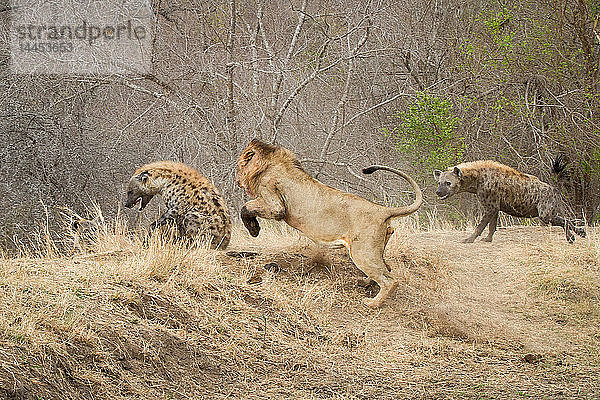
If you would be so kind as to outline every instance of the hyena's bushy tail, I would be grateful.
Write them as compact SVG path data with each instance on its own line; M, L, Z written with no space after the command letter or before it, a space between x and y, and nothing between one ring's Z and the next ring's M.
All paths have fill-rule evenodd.
M554 160L552 164L552 172L556 177L558 182L558 186L559 190L563 190L569 191L571 188L571 177L568 169L567 168L568 162L566 158L562 154L558 154Z
M564 176L568 174L567 173L566 167L568 163L568 162L562 154L559 154L554 160L552 166L552 172L556 175L560 177L562 175Z

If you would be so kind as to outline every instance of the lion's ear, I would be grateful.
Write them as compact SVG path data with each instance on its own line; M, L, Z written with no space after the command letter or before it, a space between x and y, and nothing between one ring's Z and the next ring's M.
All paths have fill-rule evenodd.
M246 152L243 157L245 164L248 164L252 159L255 155L255 152L251 150L247 152Z

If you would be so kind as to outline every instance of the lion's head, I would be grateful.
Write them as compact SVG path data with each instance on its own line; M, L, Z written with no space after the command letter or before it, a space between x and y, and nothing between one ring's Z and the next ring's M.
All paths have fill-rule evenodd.
M301 166L296 157L292 152L282 147L266 143L258 139L252 139L247 146L242 152L237 161L237 170L236 181L238 185L246 191L249 196L255 197L257 189L260 184L260 177L266 170L274 165L289 165L302 170Z

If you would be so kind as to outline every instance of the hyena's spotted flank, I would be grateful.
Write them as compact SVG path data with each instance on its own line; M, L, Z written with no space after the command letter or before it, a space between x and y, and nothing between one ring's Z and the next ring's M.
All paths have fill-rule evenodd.
M471 243L479 236L489 223L488 236L482 240L490 242L496 229L499 210L516 217L539 217L543 223L564 227L567 241L572 243L575 238L572 231L584 238L586 233L582 227L578 227L570 220L565 217L559 189L541 181L536 177L516 170L508 166L492 161L474 161L460 164L445 171L435 170L433 174L439 185L436 193L442 200L460 192L467 192L476 194L484 210L484 216L472 235L465 239L464 243ZM553 171L560 179L566 165L560 156L553 163Z
M231 220L225 202L215 187L206 178L193 168L181 163L169 161L159 161L142 166L137 169L129 182L125 206L130 208L139 203L139 211L145 207L153 196L160 195L167 209L151 226L152 230L170 221L174 223L177 228L178 236L191 238L200 237L209 241L211 248L225 249L229 243L231 235Z

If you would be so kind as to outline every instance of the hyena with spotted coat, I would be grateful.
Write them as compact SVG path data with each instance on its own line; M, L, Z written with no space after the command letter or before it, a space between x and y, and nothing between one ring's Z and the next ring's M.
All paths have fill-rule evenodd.
M496 228L499 211L518 217L539 217L543 223L564 227L567 241L571 244L575 238L572 231L584 238L586 233L582 227L578 227L570 220L565 217L559 189L541 181L536 177L519 171L500 163L488 160L463 163L445 171L435 170L433 174L439 185L436 193L442 200L460 192L467 192L476 194L484 210L484 216L472 235L465 239L464 243L472 243L483 231L489 223L488 234L482 241L491 242ZM566 164L560 156L554 162L552 168L553 173L562 178Z
M231 219L224 200L209 180L193 168L181 163L169 161L160 161L148 164L137 169L129 181L125 206L129 209L138 203L140 211L145 207L153 196L160 195L167 209L150 227L154 229L168 222L174 223L177 228L178 237L194 238L199 237L209 241L211 249L224 249L228 246L231 235Z

